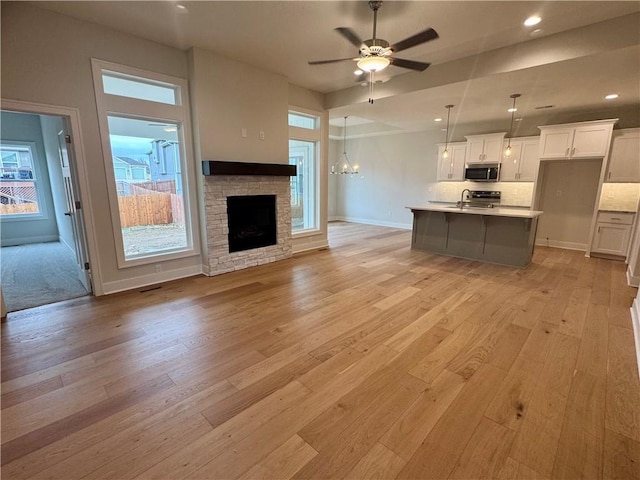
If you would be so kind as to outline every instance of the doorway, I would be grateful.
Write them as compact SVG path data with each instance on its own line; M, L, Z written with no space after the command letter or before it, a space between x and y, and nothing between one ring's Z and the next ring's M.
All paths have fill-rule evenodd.
M0 212L1 232L0 268L3 298L8 312L16 311L92 294L91 273L83 219L80 213L81 205L79 201L73 149L68 148L72 138L69 117L40 113L2 110L0 137L2 152L0 159Z
M589 243L589 237L593 214L597 199L599 180L602 164L602 159L547 161L541 162L538 180L540 184L536 197L536 210L541 210L545 213L540 217L536 238L536 244L554 247L585 251Z

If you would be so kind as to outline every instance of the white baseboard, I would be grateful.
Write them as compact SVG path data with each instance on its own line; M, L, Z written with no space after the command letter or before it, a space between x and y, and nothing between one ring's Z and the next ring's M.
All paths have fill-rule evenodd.
M72 246L61 237L58 237L59 244L60 243L66 246L73 255L75 256L76 252L75 251L75 247Z
M57 235L43 235L41 236L35 236L15 238L2 239L1 246L3 247L10 246L14 246L26 244L38 243L57 242L59 239Z
M636 355L639 374L639 380L640 378L640 298L637 296L634 300L631 309L631 314L635 345L636 349Z
M175 280L201 274L203 273L203 265L195 265L193 266L147 275L111 282L103 282L103 294L110 294L139 288L147 286Z
M627 282L629 286L638 287L640 287L640 276L634 276L631 271L631 266L629 266L626 272Z
M332 217L331 221L343 221L347 222L365 224L379 226L395 228L406 229L412 229L412 224L397 223L391 222L387 222L369 219L360 218L354 217Z
M326 239L316 241L304 243L297 245L294 244L292 248L292 253L295 254L328 247L329 245Z
M565 249L581 251L586 251L587 247L587 244L578 243L574 242L570 242L551 240L547 241L547 238L536 238L535 245L538 246L545 246Z

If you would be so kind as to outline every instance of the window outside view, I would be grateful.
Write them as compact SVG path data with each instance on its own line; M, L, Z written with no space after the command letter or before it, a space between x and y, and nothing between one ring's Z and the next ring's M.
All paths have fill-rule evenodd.
M166 250L182 249L188 246L185 218L178 124L108 116L113 167L125 255L126 260Z
M31 145L23 145L4 143L0 147L0 215L8 217L18 215L32 215L40 213L35 180L34 161Z
M290 178L292 226L292 233L298 233L318 228L317 199L317 159L320 136L320 119L316 116L290 111L288 116L289 130L289 164L297 166L297 175Z
M314 142L295 140L289 140L289 164L297 166L297 175L291 178L291 200L292 222L292 231L299 231L313 228L316 226L315 215L315 184L314 180L316 143Z

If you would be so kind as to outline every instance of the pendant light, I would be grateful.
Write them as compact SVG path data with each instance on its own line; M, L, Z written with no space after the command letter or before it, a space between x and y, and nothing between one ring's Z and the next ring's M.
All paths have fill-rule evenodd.
M508 158L512 155L512 149L510 143L513 131L514 116L516 111L517 111L516 106L516 99L522 95L517 93L509 96L513 99L513 105L509 110L511 113L511 122L509 131L508 144L503 155Z
M330 174L346 174L353 175L358 174L358 165L352 165L348 157L346 150L346 136L347 116L344 117L343 140L343 152L341 156L335 164L331 166Z
M450 113L451 107L452 109L454 105L449 104L444 107L447 109L447 121L446 128L445 147L444 151L441 158L445 159L449 159L450 154L448 150L449 128L450 117Z

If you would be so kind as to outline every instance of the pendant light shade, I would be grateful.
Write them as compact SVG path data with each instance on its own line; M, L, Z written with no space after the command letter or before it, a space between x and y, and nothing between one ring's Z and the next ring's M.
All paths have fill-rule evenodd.
M508 144L504 152L504 157L507 158L511 157L512 153L512 148L510 142L513 132L514 115L517 110L516 105L516 99L522 95L520 94L513 94L509 97L513 99L512 107L507 111L511 112L511 122L509 131Z
M447 109L447 120L446 129L445 146L444 153L443 151L442 158L444 159L448 159L450 155L448 148L449 131L450 113L451 107L452 109L454 105L449 104L444 107Z
M343 152L337 162L331 166L330 174L343 174L354 175L358 174L358 168L359 168L357 164L353 165L350 161L346 151L346 136L347 116L344 117L343 140Z

